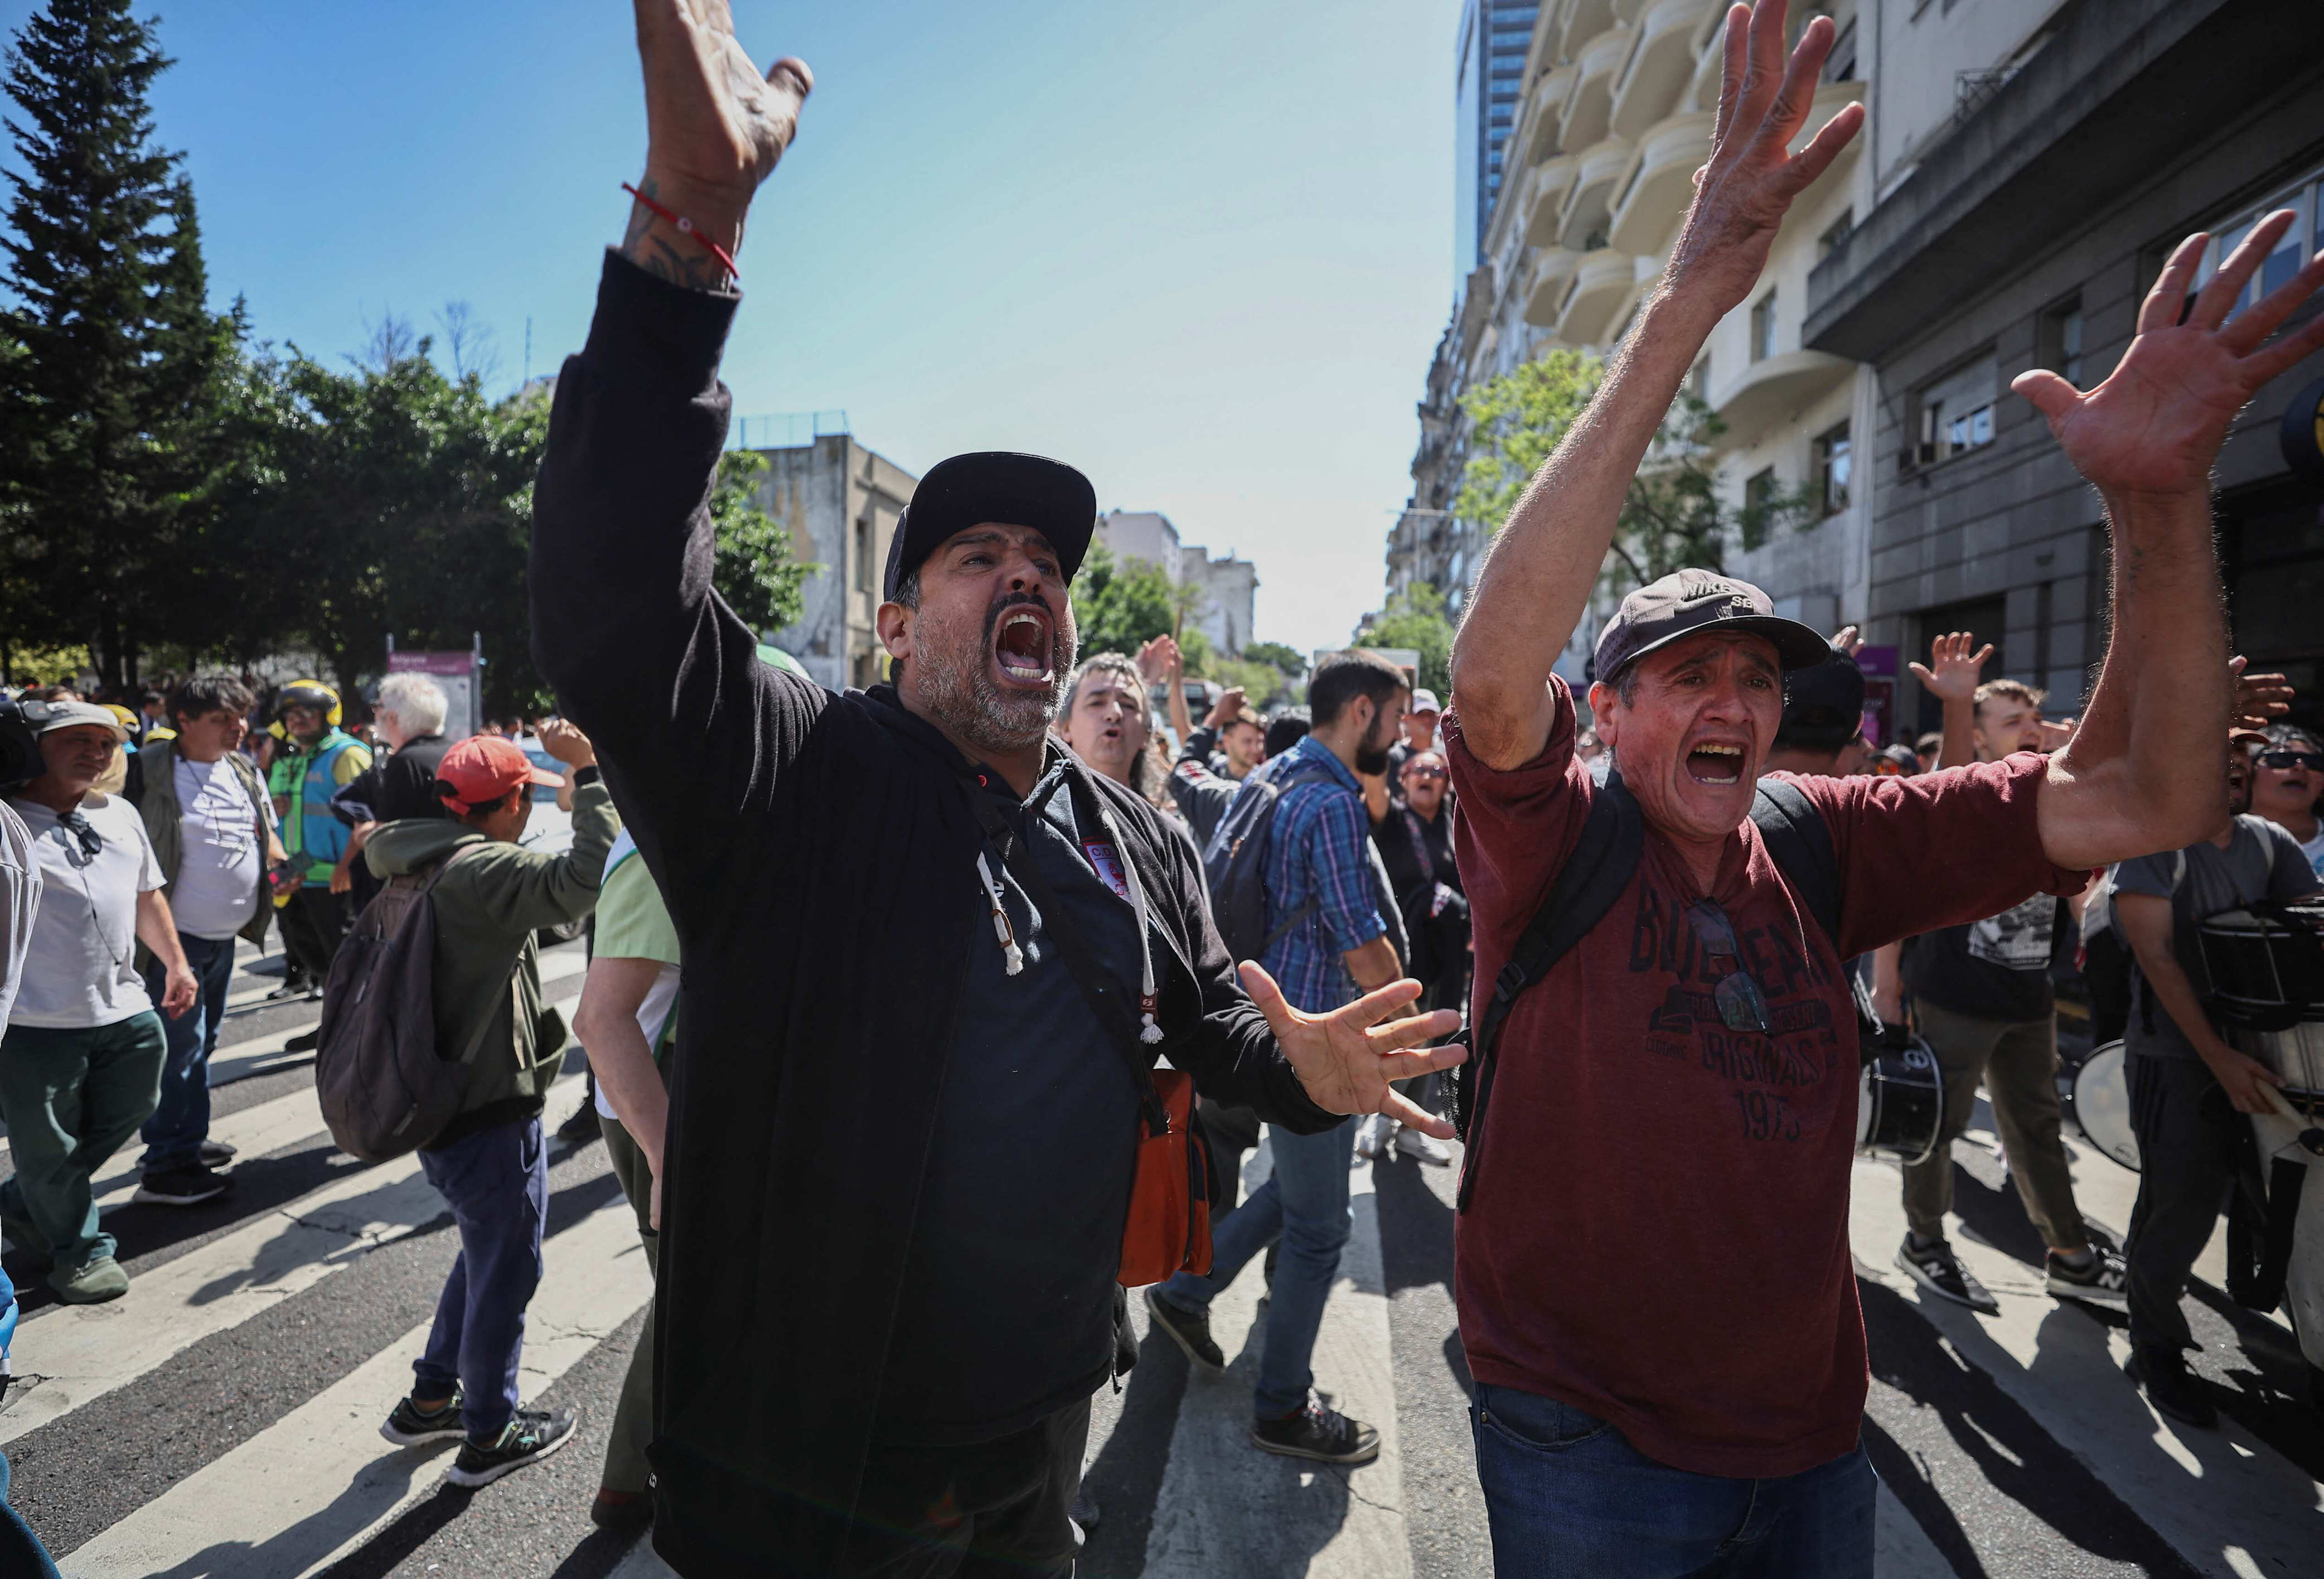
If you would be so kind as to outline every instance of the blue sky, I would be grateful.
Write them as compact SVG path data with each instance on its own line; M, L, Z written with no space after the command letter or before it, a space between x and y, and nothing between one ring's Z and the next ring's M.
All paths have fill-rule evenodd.
M1102 506L1166 511L1189 540L1258 562L1258 633L1305 649L1339 642L1381 596L1384 539L1408 489L1416 401L1452 292L1452 53L1458 0L1181 0L1177 3L876 0L813 5L735 0L737 32L760 60L796 52L818 73L799 142L759 199L741 262L746 297L724 368L740 414L844 408L859 438L915 472L959 449L1012 447L1057 455L1092 476ZM493 332L503 387L521 375L529 317L534 373L549 372L584 337L602 246L618 235L645 140L629 4L605 0L151 0L175 65L154 91L158 133L194 176L214 293L246 296L259 337L327 356L355 351L389 309L427 327L446 301L465 300ZM12 33L33 7L5 0L0 12Z

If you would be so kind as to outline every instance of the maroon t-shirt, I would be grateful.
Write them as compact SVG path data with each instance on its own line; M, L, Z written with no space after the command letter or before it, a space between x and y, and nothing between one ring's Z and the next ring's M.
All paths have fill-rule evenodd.
M1711 1000L1720 965L1703 956L1684 911L1702 896L1676 849L1648 826L1636 877L1602 921L1517 1002L1503 1029L1471 1203L1457 1227L1457 1298L1467 1359L1476 1379L1547 1396L1609 1420L1651 1458L1692 1472L1735 1477L1785 1476L1838 1457L1857 1445L1868 1372L1849 1239L1849 1204L1858 1087L1855 1013L1840 960L1903 937L2001 912L2037 891L2079 892L2088 874L2055 870L2042 854L2034 814L2046 760L2030 753L1927 776L1796 779L1829 824L1840 869L1840 935L1836 947L1786 882L1748 821L1729 841L1712 891L1767 1002L1773 1034L1728 1030ZM1455 712L1443 724L1458 808L1454 846L1471 906L1479 993L1489 987L1569 855L1599 790L1574 755L1575 714L1569 690L1553 679L1557 713L1544 753L1508 772L1486 768L1465 747Z

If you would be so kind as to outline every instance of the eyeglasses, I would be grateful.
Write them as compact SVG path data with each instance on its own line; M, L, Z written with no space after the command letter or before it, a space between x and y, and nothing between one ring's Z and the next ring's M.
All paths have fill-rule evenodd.
M1709 958L1729 960L1729 967L1714 986L1714 999L1723 1024L1730 1030L1754 1030L1766 1035L1772 1029L1763 990L1743 965L1732 924L1717 903L1706 899L1689 908L1687 912L1692 931Z
M1411 769L1404 776L1409 780L1441 780L1449 777L1444 770L1429 768Z
M2287 750L2272 750L2261 753L2257 758L2258 765L2264 768L2281 770L2301 768L2324 772L2324 753Z
M59 819L60 826L74 836L86 857L94 861L104 849L104 837L78 809L64 813Z

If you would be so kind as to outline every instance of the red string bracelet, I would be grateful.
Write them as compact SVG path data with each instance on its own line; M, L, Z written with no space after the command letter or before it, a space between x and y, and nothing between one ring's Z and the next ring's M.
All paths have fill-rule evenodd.
M693 237L716 258L729 276L739 282L739 271L731 254L699 230L690 220L673 212L640 191L634 185L623 181L622 189L631 194L639 204L681 232Z

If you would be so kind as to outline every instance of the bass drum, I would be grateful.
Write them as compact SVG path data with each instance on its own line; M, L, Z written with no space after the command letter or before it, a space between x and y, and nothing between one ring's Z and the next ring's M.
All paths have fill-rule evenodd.
M2133 1172L2142 1168L2127 1089L2125 1044L2118 1039L2100 1046L2083 1062L2073 1079L2067 1104L2069 1113L2084 1135L2095 1148Z
M1902 1048L1884 1050L1861 1065L1857 1144L1859 1151L1893 1158L1906 1163L1920 1163L1934 1150L1942 1124L1943 1092L1936 1060L1924 1041L1914 1036Z

